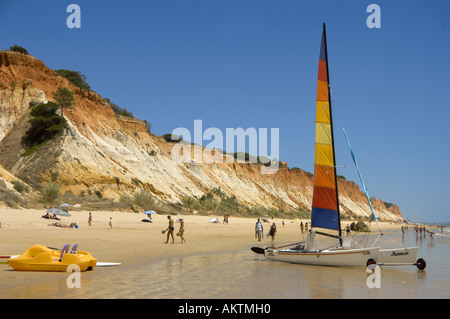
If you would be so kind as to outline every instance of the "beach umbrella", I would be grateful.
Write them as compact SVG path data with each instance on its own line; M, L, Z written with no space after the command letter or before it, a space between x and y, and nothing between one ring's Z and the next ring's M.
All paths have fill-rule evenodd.
M152 211L147 211L143 213L148 215L152 214L156 214L156 212Z
M67 212L68 212L68 207L71 207L71 205L67 203L64 203L58 206L62 208L62 210L63 210Z
M70 214L69 213L64 211L57 208L52 208L50 209L49 209L45 212L51 213L57 215L63 216L67 216L68 217L72 215Z

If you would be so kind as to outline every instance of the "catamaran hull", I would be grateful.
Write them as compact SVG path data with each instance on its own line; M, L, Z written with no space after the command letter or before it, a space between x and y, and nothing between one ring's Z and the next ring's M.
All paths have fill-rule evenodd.
M416 262L417 258L418 251L418 247L409 247L407 248L384 249L380 249L378 255L378 259L375 261L379 264L386 264L384 265L393 264L412 264Z
M273 250L269 249L265 250L264 254L266 258L271 260L291 263L312 265L331 266L366 266L370 260L374 262L378 259L379 248L375 247L374 248L354 249L341 249L316 251L290 250L289 249L283 250Z

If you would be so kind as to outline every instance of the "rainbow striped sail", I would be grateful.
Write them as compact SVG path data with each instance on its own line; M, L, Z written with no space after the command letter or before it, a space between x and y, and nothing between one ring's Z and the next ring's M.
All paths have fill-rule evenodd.
M316 111L315 157L312 211L311 222L312 227L331 229L340 231L339 207L334 150L331 104L329 96L329 82L325 23L324 23L320 53L318 76Z

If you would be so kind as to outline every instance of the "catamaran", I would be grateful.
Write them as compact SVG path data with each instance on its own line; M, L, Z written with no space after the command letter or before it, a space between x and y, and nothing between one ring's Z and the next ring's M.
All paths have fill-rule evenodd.
M331 266L368 266L375 263L394 264L411 263L410 259L417 254L417 247L410 248L382 249L375 246L376 241L369 247L352 248L350 239L343 242L340 218L340 214L335 155L331 101L326 33L326 28L324 23L321 43L318 74L316 110L315 154L311 222L311 229L307 235L305 242L297 243L277 248L270 248L252 247L251 250L257 253L262 254L268 259L292 263ZM316 234L333 237L339 240L339 244L334 247L323 249L316 248L314 244ZM368 197L369 203L372 210L372 216L379 225ZM365 185L363 186L367 197L368 195ZM357 166L356 160L352 152L353 159Z
M376 261L378 257L379 247L353 248L343 245L340 217L334 143L329 80L326 29L324 23L320 52L316 107L316 125L313 197L311 219L311 229L307 236L306 241L290 248L267 248L251 247L255 253L263 253L266 258L273 260L294 263L333 266L365 266ZM340 241L338 246L325 249L315 249L314 244L316 233L336 238ZM332 230L332 233L321 230Z

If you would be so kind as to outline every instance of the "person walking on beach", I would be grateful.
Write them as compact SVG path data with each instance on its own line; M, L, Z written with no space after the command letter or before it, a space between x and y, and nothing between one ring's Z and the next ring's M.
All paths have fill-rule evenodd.
M261 242L261 239L263 235L263 227L262 223L258 217L255 227L255 232L259 242L260 240Z
M185 238L183 237L184 233L184 222L183 218L178 219L180 220L180 228L178 234L179 235L181 239L181 243L185 242Z
M91 226L92 221L92 217L91 212L89 212L88 223L89 226Z
M304 226L302 220L300 224L301 233L303 236L304 232Z
M346 226L346 230L347 238L350 234L350 227L348 223Z
M169 225L167 229L166 230L167 234L167 238L166 242L167 244L169 240L169 236L173 237L172 238L172 245L174 242L174 238L173 233L174 229L173 224L173 220L172 220L170 215L167 216L167 217L169 221Z
M272 238L272 242L274 241L276 230L276 225L274 221L270 229L269 234Z
M112 229L112 217L110 217L109 224L109 228Z

